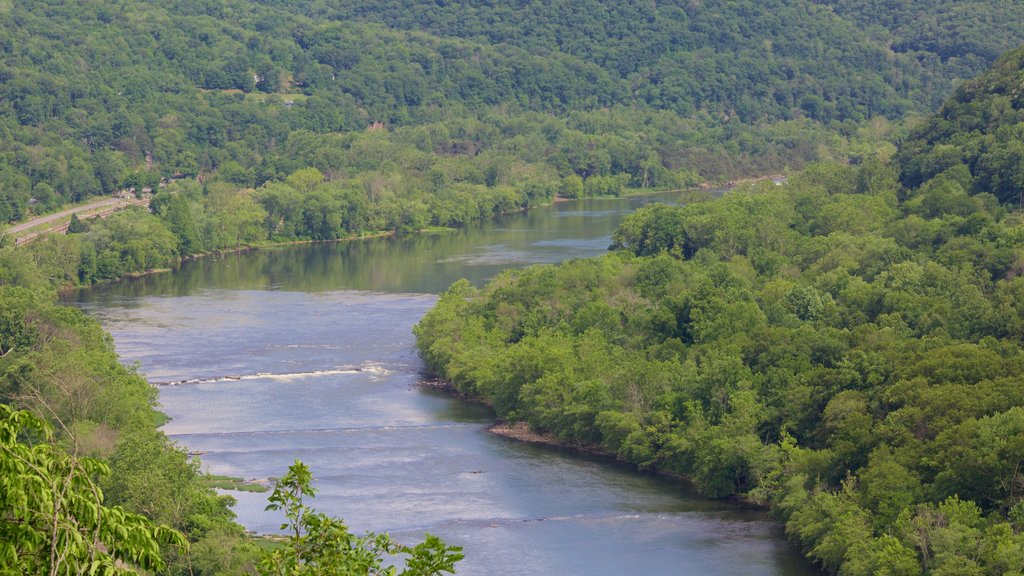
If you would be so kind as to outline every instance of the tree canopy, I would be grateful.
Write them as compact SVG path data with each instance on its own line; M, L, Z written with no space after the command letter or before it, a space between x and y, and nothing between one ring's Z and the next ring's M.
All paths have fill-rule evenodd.
M462 280L451 287L415 329L421 355L431 368L464 393L487 400L504 419L519 420L565 443L601 449L635 466L689 476L702 493L716 497L737 496L766 503L785 521L787 535L827 572L842 574L1016 574L1024 563L1024 389L1020 384L1024 353L1021 316L1024 224L1017 197L999 192L984 164L958 154L1012 124L1023 63L1019 49L1000 59L993 71L965 85L889 162L869 157L857 165L813 165L781 185L763 183L683 206L652 205L629 215L613 236L612 255L505 272L481 289ZM965 112L992 104L1005 113L977 125ZM958 150L945 165L932 164L942 147ZM988 154L1005 149L993 141Z
M0 5L0 222L5 223L89 197L125 189L157 189L161 179L215 175L240 187L260 186L312 165L330 178L353 177L414 180L422 198L448 178L466 178L469 163L490 187L508 173L529 172L562 178L617 177L628 174L631 186L675 187L696 178L721 179L778 170L849 152L845 143L869 120L932 110L959 81L981 71L1001 52L1024 40L1017 4L984 0L953 3L836 3L805 0L628 3L593 0L572 3L573 19L561 17L570 7L563 2L524 2L515 7L481 2L287 2L246 0L174 1L82 0L60 3L31 0ZM561 183L534 178L534 187L552 194ZM367 128L390 134L362 143ZM369 152L354 163L345 160L354 152Z

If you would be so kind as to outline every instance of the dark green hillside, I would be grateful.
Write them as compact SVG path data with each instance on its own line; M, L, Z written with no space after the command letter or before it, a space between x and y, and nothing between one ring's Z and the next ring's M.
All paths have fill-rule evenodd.
M403 179L424 195L431 166L453 155L473 161L488 151L534 172L551 171L556 178L628 175L630 186L679 186L699 178L724 179L800 166L810 160L847 155L861 121L931 109L959 78L989 61L994 48L1024 39L1024 32L1002 26L982 43L968 42L952 57L923 45L896 50L909 27L884 28L807 0L758 2L615 3L611 2L496 4L464 2L279 2L247 0L171 1L26 0L0 3L0 221L11 221L79 199L130 187L152 187L162 176L212 174L240 186L260 186L313 164L330 178L395 174L383 160L354 168L336 160L370 124L381 121L386 131L416 127L424 130L406 139L435 159L398 159ZM980 1L967 3L991 21L1012 21L1015 8ZM317 164L300 151L313 139L322 150ZM558 185L543 184L549 196Z
M933 110L951 90L954 82L983 71L997 55L1024 40L1019 24L1024 17L1021 7L1007 2L819 2L803 0L739 1L604 2L600 0L498 3L463 0L432 2L335 0L301 3L309 13L342 21L380 22L393 27L525 48L535 54L565 53L599 66L613 78L625 80L634 101L688 115L697 110L739 117L745 121L806 115L821 120L862 119L876 115L899 117L907 111ZM263 4L292 4L263 0Z
M975 76L1004 51L1020 42L1020 24L1024 19L1024 4L994 0L981 2L963 2L955 0L826 0L823 4L830 5L839 15L865 26L880 26L893 35L893 51L935 56L944 61L953 61L954 66L964 71L964 77Z
M615 253L598 259L507 272L480 290L463 281L452 286L416 328L418 347L429 365L463 392L489 400L504 418L519 420L566 443L601 448L638 467L689 476L703 493L718 497L737 496L765 502L785 521L788 536L827 571L843 575L1016 575L1024 564L1024 277L1024 223L1017 196L1004 193L988 159L1013 155L1020 146L1019 105L1024 51L1003 56L991 71L965 85L887 164L871 158L857 166L827 164L810 167L782 186L765 184L686 206L651 206L631 215L613 236ZM924 166L930 169L907 181L910 168Z
M965 83L943 107L939 114L930 118L911 132L899 155L902 182L909 187L915 187L941 173L957 166L966 166L972 176L969 189L973 193L987 192L996 195L1002 202L1020 205L1024 182L1024 47L1001 56L991 71Z

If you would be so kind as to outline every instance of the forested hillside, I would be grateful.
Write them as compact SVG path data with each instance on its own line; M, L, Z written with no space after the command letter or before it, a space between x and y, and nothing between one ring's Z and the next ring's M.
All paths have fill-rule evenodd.
M727 116L735 114L746 122L767 118L788 118L801 113L819 120L865 119L878 114L896 118L909 111L936 107L951 90L952 82L982 72L997 55L1022 42L1019 26L1024 9L1006 2L836 2L780 0L632 2L575 1L496 3L467 0L410 3L397 1L334 0L302 3L309 14L344 21L381 22L389 26L524 48L532 53L562 52L598 66L612 78L626 80L629 96L637 102L687 115L698 110ZM263 4L287 4L265 0Z
M1016 203L1020 208L1024 186L1024 47L1001 56L991 71L965 83L943 107L939 114L931 117L911 131L899 155L902 182L909 187L915 187L952 167L962 165L968 168L972 177L971 192L989 192L1005 203Z
M1003 56L992 71L963 86L938 115L919 126L892 163L870 158L857 166L826 164L810 167L781 187L766 183L686 206L652 206L631 215L615 234L613 255L504 273L480 290L463 281L452 286L415 330L423 359L461 391L488 400L504 418L519 420L566 443L599 448L639 467L686 475L705 494L767 502L785 523L788 536L827 571L844 575L1018 574L1024 563L1024 388L1020 383L1024 364L1024 224L1018 202L1020 162L992 162L1022 145L1022 50Z
M863 26L880 26L893 36L892 49L899 53L912 53L937 57L943 61L952 61L964 71L962 77L972 77L986 68L986 64L1019 42L1018 32L1024 15L1024 5L1012 2L962 2L955 0L916 1L912 0L827 0L821 3L832 7L838 14Z
M858 140L857 126L871 117L901 118L906 112L931 110L955 83L1024 38L1020 28L1001 24L1016 21L1016 4L976 1L947 12L942 5L890 11L902 18L882 26L862 16L891 9L867 6L836 11L808 0L761 2L613 3L449 3L210 1L33 0L0 3L0 221L8 222L76 200L129 187L153 187L161 177L205 175L250 188L281 179L299 169L314 165L330 179L389 180L403 201L428 202L436 171L492 187L499 174L553 194L565 178L626 177L632 187L666 187L772 171L851 152L844 140ZM966 39L952 49L913 40L906 14L939 19ZM341 157L362 153L367 127L379 122L382 133L371 138L399 143L407 152L399 157L364 156L356 166ZM972 24L980 18L997 24L990 35ZM469 175L451 163L476 167Z
M1014 574L1024 565L1024 393L1019 381L1024 363L1024 224L1020 211L1024 177L1024 49L1002 56L991 71L962 85L937 114L913 125L892 161L873 147L905 114L930 112L953 88L1024 38L1019 2L820 1L554 2L392 2L248 0L0 0L0 224L126 187L157 189L151 210L127 210L17 250L0 234L0 403L37 412L55 428L6 407L0 413L4 479L42 495L13 460L30 452L68 482L86 519L94 502L113 507L147 549L132 561L172 574L253 573L260 555L231 518L230 498L213 493L195 462L158 432L153 390L134 369L120 366L108 336L81 312L55 305L54 289L166 266L201 252L269 241L323 240L451 226L565 197L622 193L628 188L668 188L795 167L826 158L780 187L764 184L691 206L645 208L617 231L615 253L600 259L505 273L483 290L457 283L416 330L424 359L462 391L488 399L503 417L523 420L565 442L599 447L635 465L689 476L704 493L768 502L786 522L788 535L829 571L856 574ZM36 568L49 560L43 537L24 538L22 517L40 517L15 490L4 490L0 567L30 556ZM309 479L298 465L290 478L293 496ZM438 541L427 541L444 563L456 557ZM265 569L298 559L285 548ZM341 529L327 518L309 517L331 530Z

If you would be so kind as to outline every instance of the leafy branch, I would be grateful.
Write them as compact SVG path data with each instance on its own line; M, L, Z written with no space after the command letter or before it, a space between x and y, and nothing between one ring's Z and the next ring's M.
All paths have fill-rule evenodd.
M304 498L314 498L316 491L312 484L312 474L305 464L297 459L286 475L276 483L266 510L284 512L287 521L280 528L290 534L285 545L265 554L259 565L259 573L264 576L344 575L391 576L432 576L454 572L455 563L464 557L460 547L446 545L440 538L427 534L424 541L412 547L400 544L386 534L368 533L364 536L355 536L341 520L317 512L304 503ZM399 572L395 565L385 565L385 559L405 556L405 569Z

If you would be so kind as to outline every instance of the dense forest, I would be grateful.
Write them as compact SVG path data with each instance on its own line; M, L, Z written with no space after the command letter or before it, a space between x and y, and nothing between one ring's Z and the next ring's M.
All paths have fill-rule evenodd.
M541 2L529 0L508 4L464 0L413 3L339 0L327 2L302 2L308 14L340 21L380 22L396 28L515 46L536 54L557 51L599 66L612 80L626 80L628 96L637 103L688 115L697 110L737 117L746 122L768 118L789 118L801 113L818 120L866 119L879 114L896 118L909 111L938 106L955 81L981 73L996 56L1021 42L1019 27L1024 8L997 2L919 2L693 1L607 3L598 0Z
M986 192L993 194L1003 203L1021 205L1024 188L1024 88L1024 52L1017 50L1002 56L991 71L967 82L958 89L939 114L931 117L911 131L900 152L901 182L908 187L916 187L954 166L967 165L973 177L970 190L975 193Z
M766 502L785 523L788 536L827 571L844 575L1019 574L1024 561L1024 389L1019 381L1024 365L1024 222L1019 207L1021 161L1002 161L1024 145L1024 101L1021 97L1023 47L1002 57L991 71L964 85L936 116L915 127L894 161L867 159L858 165L822 164L810 167L780 186L767 183L730 192L718 199L681 206L655 205L632 214L614 235L613 253L601 258L505 272L480 290L463 281L453 285L415 329L423 359L461 392L487 400L503 418L521 421L566 443L598 448L636 466L690 477L703 494Z
M120 366L109 335L80 311L56 305L55 289L163 267L202 252L265 242L338 239L451 226L565 197L623 194L631 188L667 188L811 165L782 186L752 185L709 202L647 208L629 219L615 235L615 251L604 258L504 273L484 289L456 283L416 330L423 358L462 391L488 400L503 418L522 421L567 443L599 448L641 468L686 475L706 494L768 503L811 558L839 574L1014 574L1024 565L1024 399L1018 379L1024 364L1024 224L1020 212L1024 182L1024 49L996 56L1024 39L1024 8L1013 2L818 1L573 2L416 2L232 0L0 0L0 224L125 188L158 190L149 210L132 208L17 249L0 234L0 567L47 574L55 561L109 575L133 566L169 574L322 573L379 569L381 555L406 555L409 575L449 572L460 554L432 536L416 547L351 535L344 525L311 509L310 471L297 461L269 496L296 535L269 552L259 549L233 520L230 496L217 495L196 462L159 432L154 390L134 368ZM951 92L940 112L902 126L904 116L930 112Z
M126 188L154 187L162 177L211 175L246 188L280 180L299 169L316 166L328 179L391 181L403 200L425 203L442 177L490 187L497 182L526 180L552 195L565 178L623 177L634 187L667 187L798 167L809 161L857 154L864 121L932 110L957 82L982 70L999 53L1024 40L1019 5L1001 2L939 3L842 3L836 6L804 0L762 2L574 3L571 10L560 2L522 2L514 6L475 2L283 2L247 0L171 1L84 0L60 1L0 1L0 222L14 221L73 201ZM930 31L949 41L930 40L913 21L935 22ZM351 162L366 147L377 153L401 152L382 161L373 155ZM385 134L365 134L371 125Z

